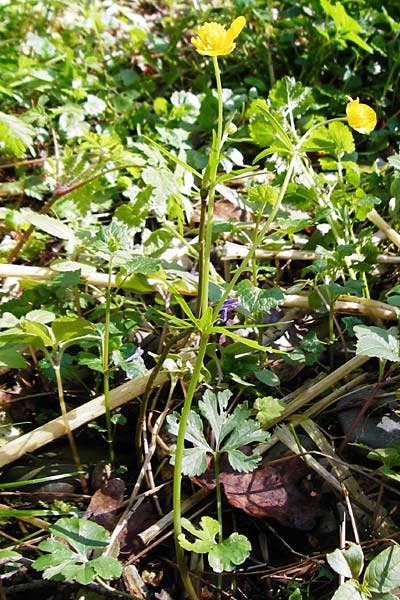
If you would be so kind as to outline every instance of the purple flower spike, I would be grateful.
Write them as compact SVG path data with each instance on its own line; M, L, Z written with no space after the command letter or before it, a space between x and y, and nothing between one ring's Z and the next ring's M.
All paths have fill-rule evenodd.
M235 310L239 304L239 300L236 298L227 298L223 303L220 309L220 314L222 322L226 322L228 317L228 313Z

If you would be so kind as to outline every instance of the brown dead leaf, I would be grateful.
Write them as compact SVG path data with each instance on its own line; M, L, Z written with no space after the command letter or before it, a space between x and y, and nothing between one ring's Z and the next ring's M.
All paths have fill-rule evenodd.
M107 482L102 488L97 490L93 495L83 517L94 521L103 526L111 532L113 530L118 520L117 512L122 503L125 489L125 485L123 481L117 477Z
M315 518L321 514L321 510L318 498L308 495L301 488L300 480L307 474L308 470L304 462L299 457L291 457L280 462L263 464L257 469L250 473L241 473L232 469L225 455L221 458L220 471L220 480L227 500L231 505L241 509L252 516L273 518L283 525L293 527L302 530L311 530L315 524ZM202 477L192 478L194 482L201 486L211 489L215 487L214 471L210 467Z

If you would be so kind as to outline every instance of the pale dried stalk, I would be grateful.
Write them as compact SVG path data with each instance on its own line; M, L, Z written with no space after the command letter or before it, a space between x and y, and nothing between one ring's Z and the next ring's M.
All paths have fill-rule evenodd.
M301 426L306 432L310 438L319 449L327 458L341 483L341 487L345 488L357 504L368 512L373 513L376 505L366 496L356 480L352 475L350 468L346 463L339 459L331 445L327 440L316 423L310 419L305 419L299 422ZM383 536L389 536L397 530L383 507L379 507L379 515L381 518L380 529L379 533Z
M394 230L378 213L374 208L367 214L367 218L381 230L386 236L389 239L400 249L400 237L399 233Z
M369 317L374 319L391 320L397 320L400 312L398 308L379 301L348 295L341 295L334 303L334 312L344 314L352 314ZM310 310L308 298L308 295L298 294L285 294L283 305L287 307L293 307L302 308L306 310Z
M63 417L59 417L12 441L1 447L0 452L0 468L16 460L28 452L32 452L66 434L66 430ZM110 409L112 410L143 394L149 379L151 375L151 371L144 376L138 377L117 387L110 392ZM67 413L66 417L70 426L71 431L99 417L105 413L104 395L102 395ZM153 384L155 387L167 382L170 379L168 373L159 373L155 378Z
M397 321L400 312L398 308L379 301L347 295L345 296L340 296L334 304L334 309L335 313L352 314L369 317L374 319L391 320ZM55 276L57 272L49 268L39 267L29 267L21 265L5 264L0 264L0 278L15 277L13 278L41 281L51 280ZM284 297L283 306L291 308L298 308L309 310L308 294L286 294ZM82 282L98 287L106 287L108 284L108 278L107 274L94 272L87 274L81 274ZM197 289L195 285L190 287L188 281L182 282L176 280L173 284L177 292L193 296L197 296ZM147 282L156 291L164 285L162 281L150 277ZM111 287L119 287L124 288L124 283L117 284L115 277L111 277Z
M268 423L269 427L274 425L286 419L302 408L312 400L317 397L328 389L332 387L338 382L360 367L370 359L366 356L358 355L352 358L334 371L327 375L322 379L304 389L302 385L301 393L296 395L290 402L286 409L280 416ZM283 402L285 402L285 398L282 398Z
M255 253L256 258L267 260L287 260L312 261L320 258L324 258L322 254L316 252L304 250L294 250L290 249L282 250L267 250L257 249ZM247 256L249 248L245 246L231 242L225 241L223 249L221 259L225 261L240 259ZM379 264L400 264L400 256L396 256L383 254L378 254L374 261ZM360 254L353 254L346 257L349 262L360 262Z

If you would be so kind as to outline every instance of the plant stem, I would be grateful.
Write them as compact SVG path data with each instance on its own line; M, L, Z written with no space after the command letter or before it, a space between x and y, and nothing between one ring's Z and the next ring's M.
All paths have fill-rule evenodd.
M212 240L212 232L214 209L215 192L217 173L221 152L223 129L223 108L222 87L219 66L217 57L213 57L213 62L217 89L218 105L217 132L213 136L213 140L209 162L206 170L201 192L202 198L201 215L199 229L200 258L199 273L199 294L198 317L204 314L208 306L209 276L210 259Z
M279 210L291 179L298 157L297 151L292 156L278 197L266 222L258 234L254 239L252 245L222 295L214 310L214 319L216 319L222 305L233 289L236 283L247 266L254 256L256 251L261 244L264 237L270 228Z
M181 490L182 468L185 434L189 413L194 395L198 384L209 337L209 333L205 332L201 334L199 347L186 395L179 424L178 434L175 453L175 461L173 483L173 507L174 529L176 554L179 570L186 590L192 600L197 600L197 595L193 587L184 558L184 552L179 543L178 536L182 533L181 516Z
M103 379L104 393L105 412L107 435L107 440L109 452L109 457L111 465L114 465L115 457L113 442L110 401L110 390L109 381L110 377L109 360L109 345L110 335L111 313L111 292L112 270L112 258L110 258L108 269L108 276L106 292L105 315L102 354Z
M55 374L60 408L66 432L70 446L74 462L79 473L79 477L83 493L88 494L87 482L84 476L81 462L79 454L67 415L61 372L61 356L54 360L50 355L46 355L53 368Z

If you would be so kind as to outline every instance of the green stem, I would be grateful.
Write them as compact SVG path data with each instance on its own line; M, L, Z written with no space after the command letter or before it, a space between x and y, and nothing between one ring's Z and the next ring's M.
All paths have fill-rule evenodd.
M46 353L49 361L53 368L55 375L59 402L61 413L63 419L66 432L70 446L74 462L79 473L80 471L79 477L83 493L88 494L88 489L86 480L84 476L81 462L79 454L67 416L67 411L65 402L61 371L61 355L54 359Z
M182 468L185 435L188 418L193 398L196 391L209 338L209 333L205 332L201 336L197 355L184 403L180 420L175 453L175 461L173 483L173 513L175 542L177 561L180 573L186 590L192 600L197 600L197 595L193 587L184 558L184 552L179 543L178 536L182 533L181 516L181 490Z
M111 294L112 272L112 258L110 258L108 269L108 276L106 292L105 315L102 355L103 379L104 392L105 412L107 435L107 440L109 451L109 457L111 465L114 465L115 457L113 442L112 427L110 403L110 387L109 350L111 316Z
M261 244L264 238L276 216L279 210L291 179L298 157L297 151L292 156L279 194L270 214L264 225L254 240L253 243L248 252L226 288L214 310L214 321L218 316L218 314L223 303L229 295L243 272L246 269L248 264L253 258L257 249Z
M220 159L221 153L223 130L223 108L222 87L219 66L217 57L213 57L213 62L217 89L218 105L217 131L213 139L212 147L209 162L205 176L207 179L202 187L204 194L204 198L202 198L201 219L199 227L200 261L199 288L199 304L198 317L204 314L208 306L209 277L210 259L212 240L212 233L214 209L215 191L218 167Z

